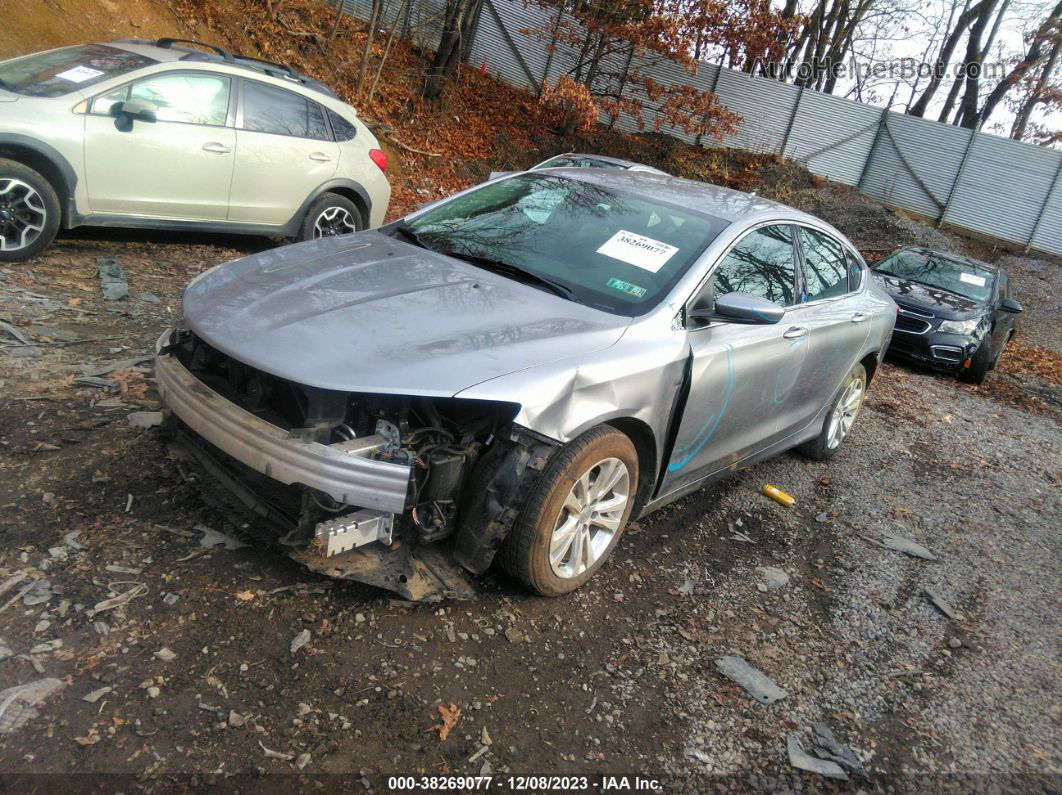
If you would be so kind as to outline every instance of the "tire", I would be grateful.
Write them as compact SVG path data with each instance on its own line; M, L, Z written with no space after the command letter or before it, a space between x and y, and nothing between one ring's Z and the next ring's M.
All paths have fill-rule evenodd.
M838 452L858 417L866 394L867 378L866 368L858 362L846 376L826 415L820 434L815 438L801 445L798 449L804 455L814 460L821 461L830 459Z
M503 569L542 596L557 596L572 592L589 580L603 565L617 545L633 508L638 482L638 458L634 445L628 437L616 429L603 425L589 431L562 449L548 464L517 521L501 547L499 561ZM609 481L612 474L616 482L595 499L594 490L600 480ZM560 532L553 561L549 552L556 531ZM600 518L594 508L603 504L611 507ZM589 499L582 498L587 482L590 486ZM582 505L582 514L575 514L573 509ZM578 550L587 550L589 554L579 555Z
M993 365L990 342L987 337L979 346L972 359L970 367L959 370L959 378L962 382L978 385L983 384L989 372Z
M21 262L32 258L52 243L59 228L61 217L61 209L58 197L52 185L38 172L18 162L7 159L0 159L0 262Z
M365 222L360 212L351 200L336 193L326 192L312 202L308 209L297 238L299 242L361 231L365 228Z

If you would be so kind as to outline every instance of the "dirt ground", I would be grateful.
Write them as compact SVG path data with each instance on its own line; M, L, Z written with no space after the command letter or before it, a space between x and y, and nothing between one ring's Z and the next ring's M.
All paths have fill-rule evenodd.
M128 786L162 790L214 783L239 789L261 774L290 773L311 788L333 773L342 787L385 789L393 774L638 774L658 777L667 791L829 789L839 785L789 767L786 737L822 720L865 762L870 779L856 786L924 791L927 781L973 786L1008 781L1046 790L1059 783L1058 682L1060 386L1030 350L1015 349L982 389L892 364L880 370L849 448L828 465L784 454L632 526L612 563L580 593L560 600L535 599L501 576L488 575L477 601L413 606L367 587L333 583L268 550L234 544L203 548L201 528L237 534L224 517L211 512L151 432L132 427L130 413L158 408L149 362L107 373L101 382L77 383L75 377L148 353L160 329L177 317L182 284L216 262L273 245L269 240L82 230L67 234L37 261L0 268L0 316L28 339L28 346L0 331L0 589L0 689L53 677L62 685L24 726L0 737L0 768L10 785L42 786L24 773L128 775ZM1060 320L1047 299L1060 285L1057 264L1011 258L1017 298L1032 297L1025 337L1048 339ZM740 653L790 693L775 705L761 706L717 672L713 659ZM94 271L97 256L115 256L129 275L130 298L105 302ZM915 539L939 556L926 562L880 546L888 531ZM929 605L922 590L935 587L961 615L951 621ZM797 497L787 510L758 494L770 482ZM461 710L452 731L440 742L441 707ZM305 629L311 640L293 654L291 642Z

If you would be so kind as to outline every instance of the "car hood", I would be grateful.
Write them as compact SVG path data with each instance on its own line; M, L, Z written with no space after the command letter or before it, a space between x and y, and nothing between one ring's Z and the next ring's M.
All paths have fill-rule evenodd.
M284 247L223 264L193 280L184 294L183 307L186 324L209 344L245 364L298 383L334 390L449 397L468 387L511 372L599 350L617 342L631 318L611 315L446 256L371 231Z
M938 317L946 319L963 319L982 313L985 309L983 304L950 292L896 277L875 272L875 277L894 300L899 305L927 311Z

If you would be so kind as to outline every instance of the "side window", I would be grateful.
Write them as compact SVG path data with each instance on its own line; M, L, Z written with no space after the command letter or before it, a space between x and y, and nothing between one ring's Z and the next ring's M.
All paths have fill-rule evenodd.
M331 110L327 110L328 118L331 124L332 130L336 141L342 142L351 140L355 138L357 131L355 126Z
M858 290L862 285L864 276L865 268L859 257L850 252L846 252L848 260L848 288L850 292Z
M92 108L94 114L109 115L114 104L123 101L141 99L152 103L158 107L157 120L162 121L215 126L224 126L227 120L231 81L226 77L213 75L176 73L159 75L129 84L95 99Z
M741 292L757 296L784 306L794 305L796 265L791 229L787 224L759 228L745 237L727 254L714 273L714 293L716 297L732 292Z
M799 227L805 266L806 288L806 300L810 301L841 296L848 292L849 262L844 248L829 236L816 230L804 227Z
M323 109L316 103L308 101L308 137L317 140L331 140L331 135L324 114Z
M301 96L285 90L252 81L245 81L243 93L243 117L242 128L251 131L301 137L310 137L309 132L309 103Z

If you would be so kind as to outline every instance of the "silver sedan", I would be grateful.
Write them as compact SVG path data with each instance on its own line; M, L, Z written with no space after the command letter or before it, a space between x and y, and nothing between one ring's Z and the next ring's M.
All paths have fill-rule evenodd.
M466 594L494 561L539 594L560 596L583 585L613 553L628 521L761 459L795 447L820 461L837 453L850 432L892 332L896 310L850 241L822 220L759 197L662 175L595 168L523 173L475 187L380 229L276 249L216 267L191 282L184 296L184 322L160 337L157 373L161 395L174 414L168 429L179 450L206 469L231 510L246 510L250 527L314 570L387 588L414 599Z

